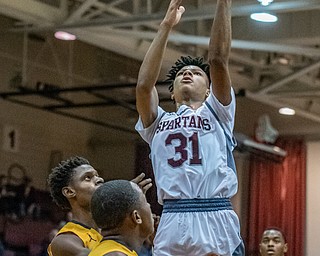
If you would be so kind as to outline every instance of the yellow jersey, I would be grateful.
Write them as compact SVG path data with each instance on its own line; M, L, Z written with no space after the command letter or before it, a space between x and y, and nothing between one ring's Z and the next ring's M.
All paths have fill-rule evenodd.
M121 252L127 255L128 256L138 256L138 255L133 249L132 251L125 246L113 240L102 240L99 245L92 250L89 254L89 256L102 256L108 253L113 252Z
M66 233L72 233L79 237L83 242L84 246L90 250L94 248L99 244L102 239L102 237L100 233L94 229L86 226L82 224L75 221L71 221L69 222L68 222L60 229L56 235L57 237L59 234ZM51 248L51 244L49 244L48 249L48 254L49 256L53 256Z

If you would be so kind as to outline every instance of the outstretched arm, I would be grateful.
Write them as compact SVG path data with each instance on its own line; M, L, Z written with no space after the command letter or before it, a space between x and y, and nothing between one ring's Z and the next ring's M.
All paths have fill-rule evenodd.
M231 101L231 83L228 65L229 58L231 46L231 0L217 0L216 10L212 27L210 40L209 47L209 54L210 74L212 82L213 88L213 92L219 101L224 105L228 105Z
M157 108L159 103L158 94L155 87L160 71L166 46L168 41L168 36L174 25L178 23L184 11L184 7L180 6L182 0L171 0L166 15L161 23L158 31L145 56L140 68L136 90L136 106L144 127L149 127L157 117Z

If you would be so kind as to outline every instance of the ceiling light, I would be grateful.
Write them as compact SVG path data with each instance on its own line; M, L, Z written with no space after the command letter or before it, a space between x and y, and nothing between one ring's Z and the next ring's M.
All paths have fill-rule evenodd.
M268 13L254 13L250 15L250 18L257 21L264 22L275 22L279 19L276 16Z
M273 0L259 0L257 1L261 3L261 5L266 6L267 6L273 2Z
M280 57L278 60L278 63L282 65L288 65L289 64L289 60L288 59L284 57Z
M280 114L287 115L295 115L295 110L287 107L283 107L285 108L280 108L279 111Z
M76 36L70 33L62 31L56 31L54 35L57 39L69 41L76 40Z

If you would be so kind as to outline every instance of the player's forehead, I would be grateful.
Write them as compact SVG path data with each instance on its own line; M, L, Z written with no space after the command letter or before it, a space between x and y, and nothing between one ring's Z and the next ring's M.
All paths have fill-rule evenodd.
M201 68L195 65L187 65L183 67L178 71L192 70L190 71L200 71L204 73L206 73Z
M95 171L96 173L96 171L91 165L87 164L82 164L84 165L81 165L75 168L76 171L78 172L82 172L90 170L91 171Z
M84 164L79 166L74 169L74 173L73 177L78 178L79 178L87 174L98 175L97 169L96 171L92 166L87 164Z
M273 239L278 238L282 240L283 240L283 237L281 232L277 230L273 230L274 229L270 230L266 230L263 234L262 239Z

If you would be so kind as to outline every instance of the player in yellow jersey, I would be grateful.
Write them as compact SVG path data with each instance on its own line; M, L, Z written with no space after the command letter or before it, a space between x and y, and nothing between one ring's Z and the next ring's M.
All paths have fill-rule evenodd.
M73 219L60 229L60 230L51 242L48 248L48 252L49 256L76 256L88 255L91 250L99 243L102 237L97 226L92 218L90 206L91 198L93 193L104 181L99 175L97 171L92 167L87 159L76 156L61 162L57 167L53 168L52 172L49 176L48 181L51 195L56 204L62 208L71 211ZM143 180L145 174L141 174L132 180L140 185L145 192L152 186L150 178Z
M96 190L92 196L91 207L92 217L100 228L103 238L99 245L90 252L89 256L104 256L108 255L117 256L137 256L144 242L154 231L154 222L150 206L147 201L145 196L140 188L135 183L124 180L114 180L105 183Z

